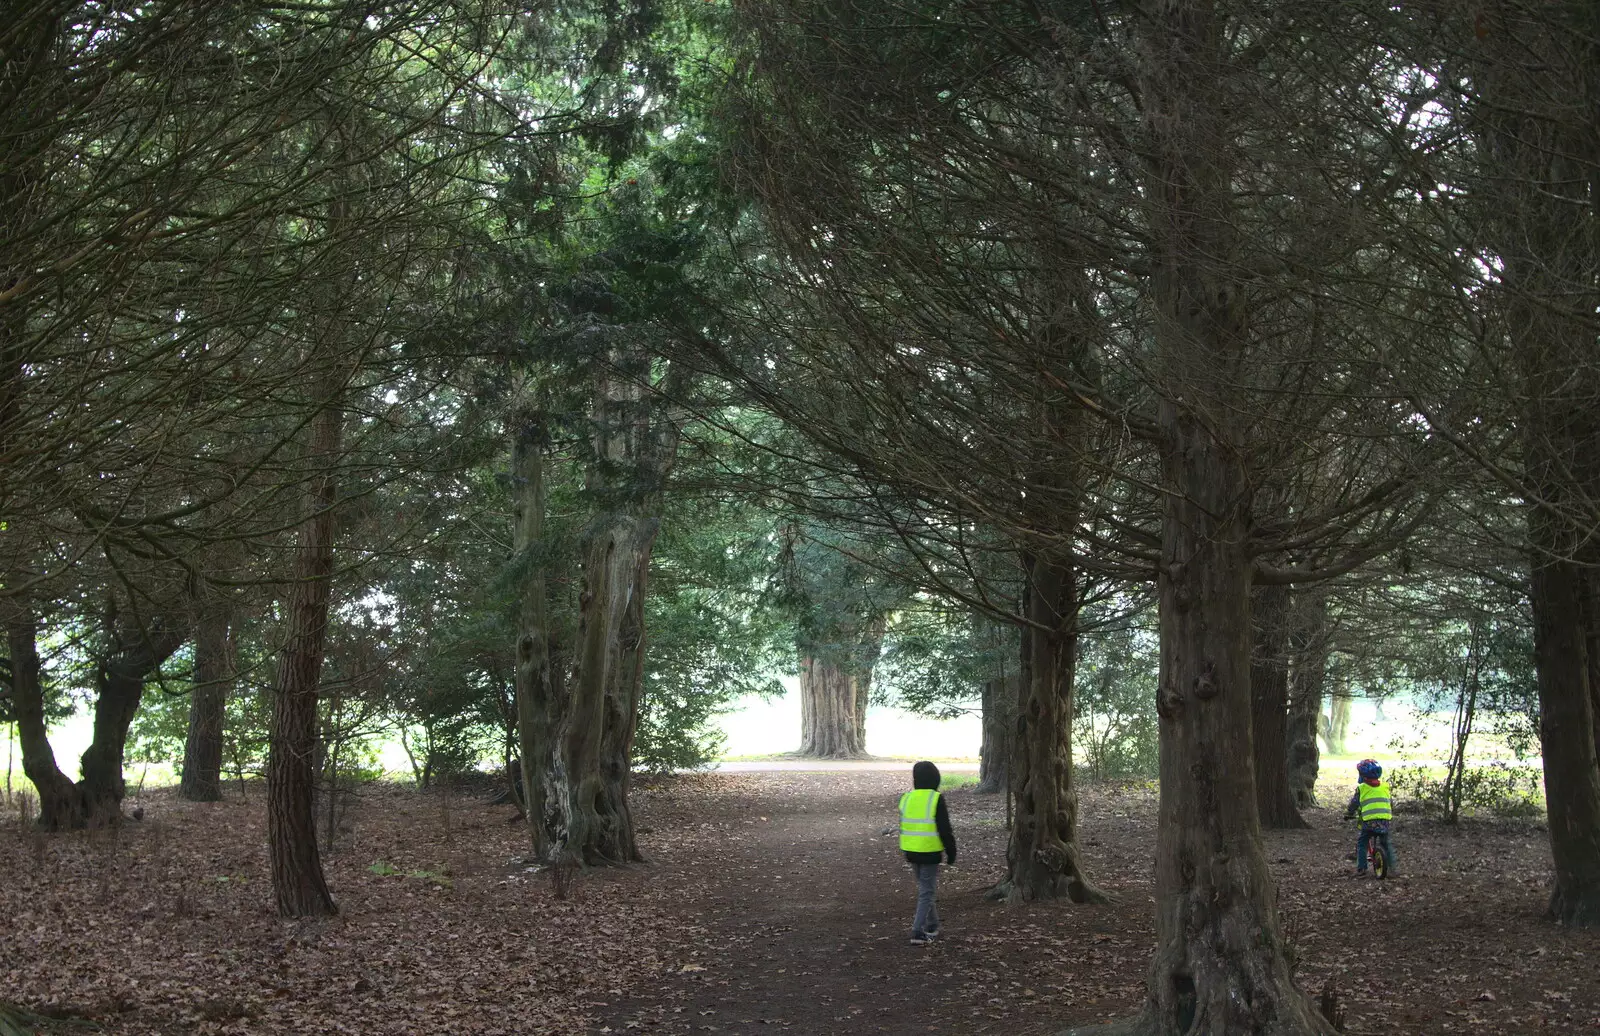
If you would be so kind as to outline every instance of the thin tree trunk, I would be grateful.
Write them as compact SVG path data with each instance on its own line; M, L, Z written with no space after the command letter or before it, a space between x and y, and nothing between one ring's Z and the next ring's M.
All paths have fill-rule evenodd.
M1600 769L1600 569L1592 565L1581 572L1584 605L1581 618L1586 634L1586 643L1588 662L1588 678L1594 734L1597 769Z
M1340 686L1336 688L1330 697L1327 741L1330 753L1337 755L1345 754L1352 709L1352 699L1347 687Z
M1253 644L1250 672L1252 707L1252 735L1258 808L1263 828L1292 829L1308 827L1298 812L1288 773L1289 616L1290 594L1288 586L1256 586L1251 593Z
M519 412L513 417L513 479L516 490L514 509L514 555L521 569L518 636L516 641L515 698L520 766L521 798L535 859L549 861L555 841L547 784L556 760L560 680L553 662L547 578L548 558L544 535L545 505L544 476L545 425L531 413Z
M1326 627L1327 601L1321 593L1295 595L1292 617L1289 715L1286 729L1288 782L1296 807L1304 808L1316 805L1316 786L1320 765L1318 733L1329 648Z
M1008 663L1003 652L1005 630L997 623L980 618L976 620L987 633L988 647L998 664L993 677L983 683L981 690L981 741L979 782L974 789L975 793L991 794L1005 792L1009 789L1009 770L1020 689L1018 674Z
M982 687L981 739L979 784L973 789L977 793L991 794L1006 792L1010 786L1009 769L1014 746L1015 729L1021 686L1018 676L1014 674L1003 674L985 682Z
M194 653L194 677L179 796L187 800L199 802L221 801L222 796L223 736L227 702L233 681L233 664L229 610L219 602L213 601L202 609L197 620Z
M854 653L853 678L856 683L854 690L856 729L864 755L867 743L866 726L867 712L870 701L874 670L881 653L887 626L887 617L874 615L866 624L865 631Z
M338 493L334 465L341 446L343 414L331 399L314 420L310 456L327 467L313 478L307 497L308 514L298 535L293 581L286 608L286 641L280 654L272 711L267 772L269 857L277 910L284 917L330 916L338 912L324 878L316 834L315 798L318 746L318 699L325 652L334 555L334 507Z
M606 715L601 750L601 773L604 784L606 811L615 824L615 853L621 862L643 862L643 855L638 851L630 798L632 749L637 728L647 646L645 615L649 569L658 522L646 519L635 527L628 546L631 554L620 562L631 567L631 585L617 641L618 657L612 669L606 700Z
M1011 774L1016 808L1007 849L1008 874L990 895L1013 902L1066 898L1078 903L1106 902L1106 897L1087 879L1076 841L1077 798L1073 780L1071 732L1078 633L1077 572L1065 559L1047 559L1032 553L1023 556L1027 586L1024 597L1026 627L1023 641L1027 654L1026 677L1016 719L1016 735Z

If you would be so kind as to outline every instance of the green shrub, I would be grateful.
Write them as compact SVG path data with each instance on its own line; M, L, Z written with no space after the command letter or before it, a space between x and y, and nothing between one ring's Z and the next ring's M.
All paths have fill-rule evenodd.
M1544 815L1541 771L1537 767L1514 765L1498 761L1487 765L1465 767L1461 776L1458 807L1460 815L1481 815L1505 818L1534 818ZM1396 767L1387 774L1398 813L1417 811L1440 818L1450 818L1452 812L1446 780L1434 776L1428 767Z

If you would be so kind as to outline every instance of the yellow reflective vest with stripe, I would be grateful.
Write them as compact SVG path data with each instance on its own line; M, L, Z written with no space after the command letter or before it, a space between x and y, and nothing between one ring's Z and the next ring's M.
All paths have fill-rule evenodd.
M943 845L938 833L935 819L939 794L938 790L916 789L903 794L900 799L900 849L904 851L937 853L943 851Z
M1387 821L1392 819L1392 807L1390 789L1388 783L1380 781L1377 785L1362 783L1359 787L1359 814L1361 822L1378 821Z

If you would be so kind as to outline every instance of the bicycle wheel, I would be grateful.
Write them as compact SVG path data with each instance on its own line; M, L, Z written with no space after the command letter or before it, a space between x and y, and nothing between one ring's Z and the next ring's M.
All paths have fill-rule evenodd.
M1375 838L1369 845L1369 855L1373 874L1376 879L1384 879L1386 875L1386 859Z

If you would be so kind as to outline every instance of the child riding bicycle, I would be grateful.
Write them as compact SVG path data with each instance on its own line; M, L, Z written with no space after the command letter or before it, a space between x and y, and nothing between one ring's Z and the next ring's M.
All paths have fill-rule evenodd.
M1392 818L1392 804L1390 786L1382 780L1382 766L1372 759L1365 759L1356 764L1360 783L1347 805L1345 819L1352 819L1359 816L1361 823L1356 855L1356 867L1352 877L1365 877L1367 872L1369 842L1375 839L1383 855L1384 871L1379 877L1395 874L1395 859L1390 839L1390 826Z

